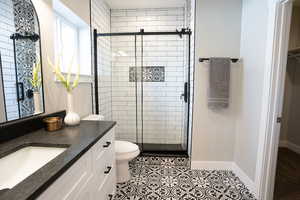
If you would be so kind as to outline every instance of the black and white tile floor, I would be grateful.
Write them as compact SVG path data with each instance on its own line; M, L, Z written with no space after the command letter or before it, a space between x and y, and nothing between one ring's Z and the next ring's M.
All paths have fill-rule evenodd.
M117 193L114 200L254 200L254 197L234 173L230 171L219 171L197 170L191 170L189 165L190 161L186 158L153 157L139 157L130 163L132 178L129 182L123 183L117 185Z

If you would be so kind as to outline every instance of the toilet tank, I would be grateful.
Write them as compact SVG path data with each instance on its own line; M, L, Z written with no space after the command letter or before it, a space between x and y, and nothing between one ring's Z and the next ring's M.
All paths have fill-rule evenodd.
M94 115L89 115L83 118L82 120L95 121L99 121L104 120L104 116L102 115L98 115L92 114Z

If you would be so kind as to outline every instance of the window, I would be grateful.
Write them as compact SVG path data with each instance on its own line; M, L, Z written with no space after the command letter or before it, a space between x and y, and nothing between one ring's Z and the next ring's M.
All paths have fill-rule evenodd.
M72 61L73 63L71 71L73 73L77 73L77 67L80 62L79 59L79 55L78 51L79 47L79 32L75 25L72 24L57 14L56 21L56 60L60 58L62 70L65 73L69 71L67 70Z
M69 67L72 63L71 72L72 74L76 74L78 70L78 64L80 68L81 79L81 82L92 81L85 78L91 76L91 53L90 30L88 25L82 25L81 21L78 25L75 20L70 21L65 17L60 14L56 14L55 21L55 56L56 60L60 59L62 69L61 69L63 73L68 73Z

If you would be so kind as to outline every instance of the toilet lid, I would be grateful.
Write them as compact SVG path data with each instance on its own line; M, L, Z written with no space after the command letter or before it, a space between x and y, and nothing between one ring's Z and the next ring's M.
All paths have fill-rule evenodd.
M104 120L104 116L102 115L88 115L88 116L82 119L82 120L95 121L100 121Z
M134 152L139 150L139 147L137 145L130 142L124 141L115 141L115 150L117 154L130 153Z

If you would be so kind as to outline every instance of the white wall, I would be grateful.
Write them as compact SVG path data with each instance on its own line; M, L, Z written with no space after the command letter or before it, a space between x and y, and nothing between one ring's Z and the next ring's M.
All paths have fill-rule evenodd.
M280 129L280 142L283 143L288 140L289 123L290 113L292 111L291 106L292 108L291 104L293 95L293 84L295 77L295 68L297 64L297 60L295 59L288 59L287 66L287 68L285 80L284 97L284 101L282 111L282 121Z
M234 157L234 148L236 121L237 114L236 110L238 102L239 92L238 85L240 85L239 78L242 68L239 64L233 64L231 68L230 97L230 104L229 108L224 110L215 112L208 109L207 102L208 72L209 68L207 64L199 63L199 57L213 57L215 56L239 58L241 21L241 15L242 5L240 0L228 0L224 1L214 0L203 0L201 1L196 1L196 34L195 65L194 114L193 125L192 148L192 161L233 161Z
M241 88L241 103L239 109L239 114L237 120L235 154L235 163L254 181L255 177L257 160L258 160L259 133L262 108L263 87L264 83L265 63L268 27L268 0L243 0L241 44L241 56L243 59L243 70Z
M287 140L294 144L298 146L299 149L300 145L300 126L299 122L300 116L300 90L300 66L299 62L296 62L295 64L296 66L295 67L292 93L290 113L288 128Z
M52 6L52 0L32 0L33 4L34 4L37 11L40 23L41 35L42 56L43 62L43 73L44 83L45 101L46 113L50 113L65 109L66 109L67 100L66 96L67 96L65 88L59 83L54 81L54 76L51 69L48 65L47 60L48 56L54 63L54 32L53 34L54 26L54 18ZM91 83L81 83L74 91L74 110L81 116L89 115L92 111L92 104ZM89 4L89 0L81 0L83 4ZM86 12L83 8L82 12Z
M280 137L281 141L283 145L290 144L300 147L300 136L299 132L300 128L299 120L300 114L300 108L299 104L300 100L300 62L296 59L289 59L288 61L286 78L285 85L285 91L283 109L283 121L281 126Z
M64 4L83 20L88 24L90 24L90 0L59 0Z
M300 110L299 101L300 103L300 87L300 63L298 59L292 58L288 58L287 69L285 84L284 98L283 111L282 115L283 119L281 126L280 135L281 144L288 147L292 145L300 149L300 133L299 135L300 126L299 122ZM289 44L289 50L294 49L300 47L300 7L295 7L294 5L292 15L290 35Z
M298 6L294 6L292 12L291 25L289 39L289 50L296 49L294 48L299 48L300 44L300 10L299 4Z

